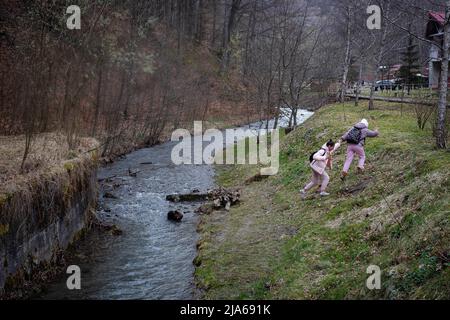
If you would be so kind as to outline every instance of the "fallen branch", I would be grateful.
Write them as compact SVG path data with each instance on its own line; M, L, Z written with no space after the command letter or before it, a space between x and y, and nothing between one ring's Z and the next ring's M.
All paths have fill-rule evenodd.
M117 177L117 175L114 175L109 177L98 179L98 182L101 182L110 180Z

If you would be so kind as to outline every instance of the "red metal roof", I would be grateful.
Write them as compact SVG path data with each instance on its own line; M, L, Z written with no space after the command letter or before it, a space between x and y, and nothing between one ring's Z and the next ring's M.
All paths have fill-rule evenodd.
M441 25L442 26L444 25L445 17L445 13L443 12L431 12L431 11L427 14L429 14L429 18L435 21Z

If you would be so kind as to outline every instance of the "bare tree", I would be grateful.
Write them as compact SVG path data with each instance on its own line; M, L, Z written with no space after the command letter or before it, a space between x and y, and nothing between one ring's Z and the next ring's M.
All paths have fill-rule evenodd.
M342 75L340 89L338 93L338 98L343 104L345 97L347 81L347 77L350 66L351 58L352 31L352 20L353 14L352 5L351 1L347 1L344 4L345 17L346 25L346 41L344 59L342 67Z
M447 143L446 120L447 98L448 92L448 70L449 58L450 36L450 1L446 1L445 14L444 31L442 49L442 54L441 69L440 80L439 99L437 115L436 136L436 143L437 147L443 149L447 147Z
M381 33L381 37L380 44L378 50L379 50L375 60L376 74L375 72L376 76L375 80L379 78L383 59L385 54L387 38L389 29L387 24L383 26ZM374 110L374 99L375 85L375 81L373 81L370 88L369 110ZM388 18L390 17L390 0L385 0L384 6L380 3L379 3L382 9L384 16Z
M383 12L383 18L391 25L402 32L419 40L428 45L435 46L441 50L441 56L442 56L440 77L439 92L439 97L435 130L436 140L436 146L439 148L446 148L447 144L446 111L447 107L448 85L448 67L449 59L448 54L450 42L450 32L449 19L450 1L430 1L426 2L418 1L413 1L413 3L408 3L403 0L398 0L394 9L404 16L404 20L398 21ZM442 35L442 43L435 42L422 36L423 32L423 24L419 26L419 32L410 29L411 21L417 20L418 15L418 11L422 18L427 16L428 11L432 9L438 10L445 7Z

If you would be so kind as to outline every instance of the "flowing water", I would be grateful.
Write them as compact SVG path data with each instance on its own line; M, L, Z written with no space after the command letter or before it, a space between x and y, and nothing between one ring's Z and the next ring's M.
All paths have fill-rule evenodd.
M66 261L68 265L75 264L81 267L81 290L68 290L66 286L67 275L63 274L40 295L39 299L192 299L196 297L193 260L196 255L196 244L198 237L196 230L198 218L194 211L201 203L171 203L165 200L166 194L189 193L195 190L203 193L215 187L213 167L208 165L174 165L171 160L171 152L176 142L168 142L160 145L135 151L121 160L98 170L98 179L110 178L101 187L99 200L101 209L98 213L99 218L107 223L116 224L124 233L120 236L114 236L108 233L91 232L80 244L75 255ZM167 211L179 209L185 214L182 223L167 221ZM312 113L300 110L298 123L305 121ZM256 123L242 128L258 129L262 124ZM104 198L105 191L117 198ZM129 170L137 173L136 177L129 176Z

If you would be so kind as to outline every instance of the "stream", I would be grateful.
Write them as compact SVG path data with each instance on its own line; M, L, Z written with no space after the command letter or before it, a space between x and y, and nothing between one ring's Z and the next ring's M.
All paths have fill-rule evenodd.
M192 262L196 255L197 231L198 216L194 211L202 204L198 202L188 203L169 203L165 198L167 194L188 193L198 190L201 194L216 187L214 166L208 165L174 165L171 160L171 150L178 142L168 142L156 146L139 150L129 154L124 158L98 170L97 179L113 177L100 185L99 199L100 209L97 213L100 220L108 224L116 224L123 232L122 236L114 236L106 232L90 232L79 244L74 255L67 259L66 265L78 265L81 270L81 290L68 290L66 286L67 274L62 274L39 295L38 299L174 299L181 300L198 298L194 280L194 266ZM167 220L167 212L176 209L182 211L184 215L182 222L178 223ZM298 124L302 123L314 113L304 110L298 110ZM266 124L254 123L243 127L256 132ZM104 198L105 191L112 194L113 198ZM286 119L280 119L280 126L286 126ZM136 177L129 176L129 170L137 173Z

